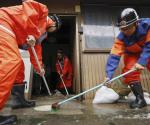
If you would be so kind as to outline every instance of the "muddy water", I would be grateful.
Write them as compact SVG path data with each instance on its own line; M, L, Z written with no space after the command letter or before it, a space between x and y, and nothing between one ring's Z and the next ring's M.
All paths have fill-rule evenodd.
M74 100L62 105L61 105L60 109L56 111L46 112L40 112L36 111L32 108L13 110L12 110L8 107L3 110L1 114L15 114L17 115L19 120L18 119L17 125L150 125L150 107L147 107L139 110L135 110L129 109L127 104L125 103L110 104L106 104L92 105L91 101L87 102L82 102L75 100ZM64 97L57 99L59 98L51 98L47 97L49 98L39 98L37 101L37 105L51 104L58 101L61 101Z

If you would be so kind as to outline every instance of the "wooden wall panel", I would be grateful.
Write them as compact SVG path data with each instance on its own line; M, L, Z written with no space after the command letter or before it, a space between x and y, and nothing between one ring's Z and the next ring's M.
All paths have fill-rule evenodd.
M74 14L75 12L75 5L80 5L80 1L78 0L36 0L48 6L49 10L50 13L54 13L65 14Z
M106 59L108 55L106 54L102 54L100 57L100 54L92 53L89 54L85 53L82 56L81 60L82 64L82 72L81 70L82 74L82 87L83 91L84 91L94 86L99 84L100 82L104 80L105 74L104 72L105 70ZM86 93L85 98L90 98L94 96L95 92L91 92L87 94Z
M97 85L102 82L103 82L103 81L105 77L105 65L107 60L108 54L104 53L105 54L95 53L83 53L82 56L81 60L81 64L82 70L81 68L82 76L82 87L83 91L84 91ZM141 80L143 86L145 90L148 90L146 91L150 92L150 83L149 85L150 78L150 74L147 70L143 70L145 71L142 71ZM90 99L94 97L95 96L95 92L96 90L92 92L90 92L84 96L86 100L87 99ZM115 73L115 75L117 75L121 73L121 71L123 64L121 64L121 62L119 67Z
M149 92L150 92L150 72L146 69L143 71L142 72L141 78L142 84L142 85L144 89L145 90Z
M73 91L76 93L80 93L81 89L81 77L80 68L81 70L80 65L81 65L80 62L80 45L78 31L79 18L80 17L76 16L76 26L75 30L76 28L75 33L75 37L73 47L73 62L74 72L73 77L74 75L73 80Z
M22 1L20 0L0 0L0 7L5 7L18 5L22 4Z

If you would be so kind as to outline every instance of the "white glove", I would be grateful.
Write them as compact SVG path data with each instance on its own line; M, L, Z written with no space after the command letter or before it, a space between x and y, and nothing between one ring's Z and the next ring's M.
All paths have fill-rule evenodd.
M34 47L36 42L36 40L34 36L32 35L28 35L27 40L26 38L27 43L30 47Z
M140 64L136 63L133 68L135 68L137 70L144 70L146 68Z
M104 82L107 82L111 79L107 77L106 77L104 80ZM105 83L106 87L108 84L109 83Z
M44 68L42 68L40 74L38 75L43 76L45 75L45 71Z
M41 76L44 76L45 75L45 71L43 67L41 70L42 71L36 71L35 69L35 72Z

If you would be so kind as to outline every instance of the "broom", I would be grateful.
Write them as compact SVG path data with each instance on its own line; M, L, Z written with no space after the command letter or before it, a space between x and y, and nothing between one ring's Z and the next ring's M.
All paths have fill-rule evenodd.
M58 102L52 104L52 109L56 110L57 109L61 106L59 105L61 105L69 101L79 97L89 92L101 87L116 80L132 72L136 70L134 67L133 69L131 69L128 71L122 74L115 77L108 81L105 81L98 85L83 92L78 94L79 95L76 95L65 100Z

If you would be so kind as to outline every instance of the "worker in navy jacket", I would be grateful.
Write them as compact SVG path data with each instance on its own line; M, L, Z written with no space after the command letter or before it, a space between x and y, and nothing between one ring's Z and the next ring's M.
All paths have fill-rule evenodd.
M128 84L136 98L136 100L132 102L129 103L130 108L141 108L146 106L147 105L143 95L143 91L140 80L140 76L141 70L145 69L146 66L149 70L150 68L150 20L149 18L145 18L139 19L137 12L132 8L126 8L121 12L121 16L118 19L117 27L118 26L120 30L120 32L115 40L115 41L111 50L111 52L107 61L106 68L106 79L111 79L113 76L114 72L118 65L121 57L123 55L124 67L122 72L124 73L133 68L137 69L137 70L129 74L124 77L124 83Z

